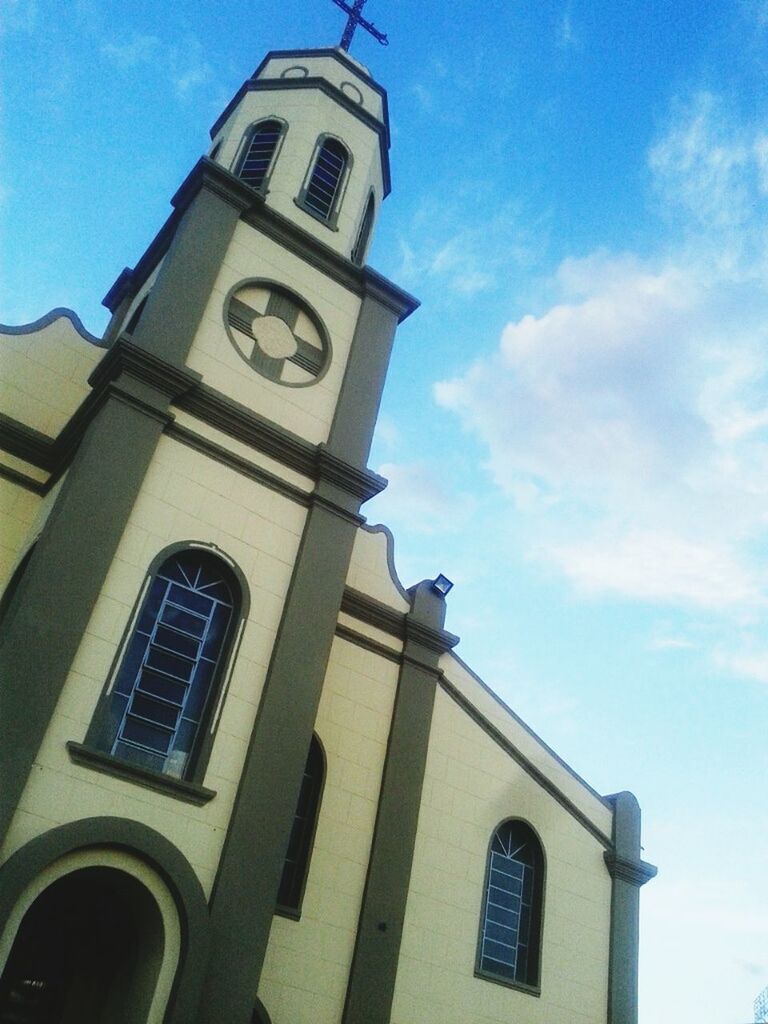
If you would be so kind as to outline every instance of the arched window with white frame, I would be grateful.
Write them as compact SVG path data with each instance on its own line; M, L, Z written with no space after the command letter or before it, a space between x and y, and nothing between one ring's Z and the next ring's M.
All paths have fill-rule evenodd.
M89 733L88 744L120 760L181 779L195 778L203 753L207 754L209 728L217 696L237 631L237 625L245 610L244 582L223 557L203 546L180 546L152 569L114 677Z
M542 927L544 884L544 854L541 842L530 825L518 819L511 819L502 823L495 831L489 848L477 964L477 974L500 982L538 990L540 982L540 951Z
M347 171L351 162L350 154L344 145L336 138L329 136L322 136L318 141L308 177L299 199L299 204L320 220L334 226Z
M238 160L235 173L242 181L259 192L265 192L275 161L280 142L287 126L284 122L275 118L258 122L249 130L246 143Z

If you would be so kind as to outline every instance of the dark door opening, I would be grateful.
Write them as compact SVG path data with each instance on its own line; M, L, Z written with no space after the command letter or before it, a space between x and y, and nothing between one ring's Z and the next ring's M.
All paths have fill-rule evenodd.
M22 921L0 982L0 1024L145 1024L163 957L163 931L161 914L150 892L132 876L113 868L93 867L75 871L52 883L32 904Z

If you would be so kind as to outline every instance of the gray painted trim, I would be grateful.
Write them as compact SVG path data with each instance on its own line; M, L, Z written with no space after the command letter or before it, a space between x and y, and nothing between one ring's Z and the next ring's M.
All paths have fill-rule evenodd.
M291 485L281 478L206 438L174 422L168 425L165 431L166 435L198 452L271 489L292 501L307 508L311 503L311 494Z
M206 980L199 1024L248 1024L265 955L284 861L327 666L356 528L315 501L308 514L245 761L211 899L213 954Z
M344 287L359 295L371 294L396 313L400 323L418 307L419 301L369 267L360 268L293 222L265 205L264 198L251 189L225 168L203 156L191 171L174 198L176 208L158 233L133 270L123 270L103 301L113 313L126 294L136 295L166 252L182 217L197 191L205 184L212 190L218 189L231 196L243 206L242 219Z
M401 653L379 642L340 623L336 627L335 632L338 637L397 664L402 664L403 659Z
M212 127L210 133L212 138L216 135L234 110L249 92L309 90L322 92L377 135L379 145L379 151L382 170L383 192L385 198L391 191L391 172L389 160L389 134L387 125L355 102L341 90L324 78L312 76L313 77L247 80L243 83Z
M17 485L39 496L43 496L48 491L48 483L39 481L10 467L0 464L0 477L4 478Z
M71 760L77 764L139 785L196 805L204 805L216 796L216 791L204 787L199 784L160 773L115 757L103 751L69 740L66 745Z
M608 1024L637 1024L638 1011L639 888L655 875L657 868L641 860L641 814L639 805L634 795L628 792L621 792L608 797L614 808L613 849L604 855L612 880L608 991Z
M82 442L5 617L0 645L0 677L5 681L0 691L0 769L4 782L0 796L0 836L4 836L17 805L102 586L163 427L161 418L124 401L121 395L108 393ZM50 615L51 606L57 609L57 615Z
M252 78L258 78L261 72L267 65L270 60L290 58L302 59L308 57L330 57L334 59L379 94L386 109L387 94L385 89L371 77L367 70L349 58L346 52L338 48L296 49L269 51L257 67L253 73Z
M362 301L329 434L328 449L354 465L364 466L368 458L397 325L397 317L369 294Z
M430 581L423 581L411 590L411 609L406 618L406 644L396 693L367 875L342 1020L344 1024L388 1024L392 1006L422 793L437 681L439 652L423 648L418 638L425 634L441 635L445 614L445 599L432 586Z
M610 810L614 810L610 798L599 793L591 786L561 757L521 718L503 700L487 683L478 676L476 672L454 652L453 656L456 661L493 700L564 769L597 800Z
M417 622L407 613L397 611L367 595L350 587L346 587L344 593L340 610L401 640L411 637L432 651L441 654L451 650L459 641L458 637L442 629L437 630L421 622Z
M59 319L64 318L68 320L76 331L84 341L98 347L104 347L102 340L88 331L84 326L78 315L70 309L65 307L56 307L31 323L19 326L12 326L0 324L0 334L13 335L26 335L38 332Z
M54 449L55 443L54 439L31 427L0 412L0 447L8 453L29 463L36 467L51 472L55 466L56 460Z
M176 904L181 930L180 959L163 1024L187 1024L195 1019L200 987L208 957L209 929L206 901L201 885L192 867L180 851L158 832L138 822L115 817L96 817L81 820L60 826L40 835L15 852L0 868L0 929L4 927L25 888L48 867L72 851L97 847L116 847L138 856L159 873L168 887Z
M612 840L607 836L537 767L492 723L464 696L459 689L443 676L440 681L440 686L449 697L468 714L471 719L541 787L548 793L606 849L612 849Z

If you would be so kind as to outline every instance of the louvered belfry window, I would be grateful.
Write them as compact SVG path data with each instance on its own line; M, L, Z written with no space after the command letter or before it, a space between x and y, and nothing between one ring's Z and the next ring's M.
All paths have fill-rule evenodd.
M247 184L257 190L262 190L266 180L276 151L277 145L283 130L283 125L278 120L267 120L256 125L252 133L238 170L238 176Z
M278 894L278 905L282 910L299 911L307 878L312 845L317 821L324 778L324 757L318 738L313 735L305 768Z
M505 981L532 986L539 984L539 958L543 889L543 852L535 833L524 821L512 820L502 824L495 832L490 849L478 964L480 972Z
M237 596L228 568L216 556L198 549L187 549L170 557L160 566L151 581L117 676L109 704L112 729L110 752L116 757L180 778L190 773L210 709L215 682L231 640Z
M347 150L336 140L328 137L318 150L304 197L304 205L324 220L329 220L334 212L348 159Z

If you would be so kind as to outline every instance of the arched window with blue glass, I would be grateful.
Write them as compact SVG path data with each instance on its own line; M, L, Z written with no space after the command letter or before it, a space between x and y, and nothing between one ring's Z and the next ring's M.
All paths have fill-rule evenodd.
M541 944L545 865L542 845L533 829L524 821L514 819L503 822L494 832L489 849L477 965L478 974L500 982L538 990L540 983L540 948Z
M233 567L208 548L187 546L165 557L152 573L107 698L105 712L97 717L93 745L121 760L178 778L194 778L207 752L211 717L243 608L243 587Z
M275 163L282 139L287 129L286 123L280 119L271 118L257 123L247 133L244 146L236 164L236 173L239 178L256 191L265 192Z

